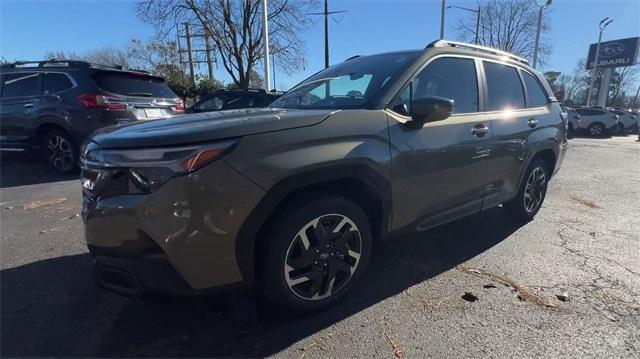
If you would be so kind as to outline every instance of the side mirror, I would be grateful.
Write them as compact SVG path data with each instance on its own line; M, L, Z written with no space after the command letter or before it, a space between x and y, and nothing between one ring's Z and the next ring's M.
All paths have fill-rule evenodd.
M454 100L442 97L434 96L428 96L413 100L411 104L411 116L415 124L420 124L443 120L451 116L454 105Z

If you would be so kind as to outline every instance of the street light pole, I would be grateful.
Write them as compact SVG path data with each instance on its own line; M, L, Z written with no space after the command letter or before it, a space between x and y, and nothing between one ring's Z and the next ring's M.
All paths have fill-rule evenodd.
M536 68L538 60L538 52L541 29L542 18L543 14L543 10L547 8L552 4L552 0L548 0L543 5L536 0L535 3L539 8L539 12L537 22L537 27L535 43L533 58L533 68Z
M591 99L594 85L597 72L597 67L599 58L600 42L601 44L602 34L604 30L613 20L608 17L604 17L599 24L599 35L594 59L593 72L591 77L589 89L588 88L587 106L591 106Z
M264 68L265 76L264 80L265 88L267 92L271 91L270 70L269 40L268 21L267 0L262 0L263 34L264 58Z
M454 8L465 10L471 12L477 13L476 23L475 40L475 44L479 44L479 32L480 18L481 10L480 5L477 10L453 5L450 5L445 7L447 8L445 9Z
M440 39L442 39L444 38L445 18L445 0L442 0L441 5L441 14L440 33Z

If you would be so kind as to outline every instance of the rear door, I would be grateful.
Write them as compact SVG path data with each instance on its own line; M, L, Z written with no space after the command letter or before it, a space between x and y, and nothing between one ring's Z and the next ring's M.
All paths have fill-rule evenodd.
M23 73L12 73L4 75L0 105L0 117L3 119L0 122L0 145L4 151L17 150L23 150L29 147L30 138L29 137L30 133L34 133L35 123L33 123L34 111L38 109L40 89L40 74L32 72L25 72Z
M483 207L487 208L499 204L517 194L520 173L529 150L528 142L531 132L540 126L540 117L548 114L545 98L527 106L525 99L525 88L521 79L522 75L516 67L507 64L487 60L483 60L484 81L486 88L485 108L491 116L492 139L491 148L493 156L492 169L488 174L490 183Z
M488 147L492 134L487 119L478 113L480 109L477 64L473 58L465 57L445 56L431 60L396 97L389 106L390 134L392 145L392 187L394 198L394 228L413 228L421 230L480 210L487 181L491 154ZM417 99L426 96L440 96L454 100L454 114L445 120L425 124L419 128L413 128L402 123L409 120L411 98Z

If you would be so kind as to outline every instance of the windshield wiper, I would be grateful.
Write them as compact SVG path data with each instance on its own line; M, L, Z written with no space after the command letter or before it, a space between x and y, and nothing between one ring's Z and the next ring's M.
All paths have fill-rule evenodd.
M142 92L138 92L136 93L127 93L127 95L135 96L148 97L153 97L153 94L151 93Z

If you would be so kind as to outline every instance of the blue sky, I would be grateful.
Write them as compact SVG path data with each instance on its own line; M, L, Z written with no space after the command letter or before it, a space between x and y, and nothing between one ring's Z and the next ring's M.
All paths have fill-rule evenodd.
M92 1L44 0L0 0L0 56L10 60L19 59L41 59L48 50L73 51L80 54L97 48L126 46L130 38L146 39L153 35L153 29L138 19L133 11L135 1L119 0ZM330 0L330 10L345 10L346 13L334 15L334 20L330 21L331 63L339 62L355 54L365 54L422 47L439 36L440 10L440 0ZM597 41L598 23L605 15L615 20L606 30L602 40L640 36L640 0L555 0L548 13L552 28L547 38L553 42L553 51L545 68L566 72L571 71L580 57L586 57L588 44ZM323 34L322 23L319 16L315 24L301 35L307 47L308 63L304 70L287 76L279 70L276 76L277 87L286 89L323 67ZM472 17L476 15L460 10L448 8L446 18L446 38L456 38L453 26L459 17ZM477 1L459 0L447 0L448 5L475 7ZM220 66L215 75L224 80L228 78Z

